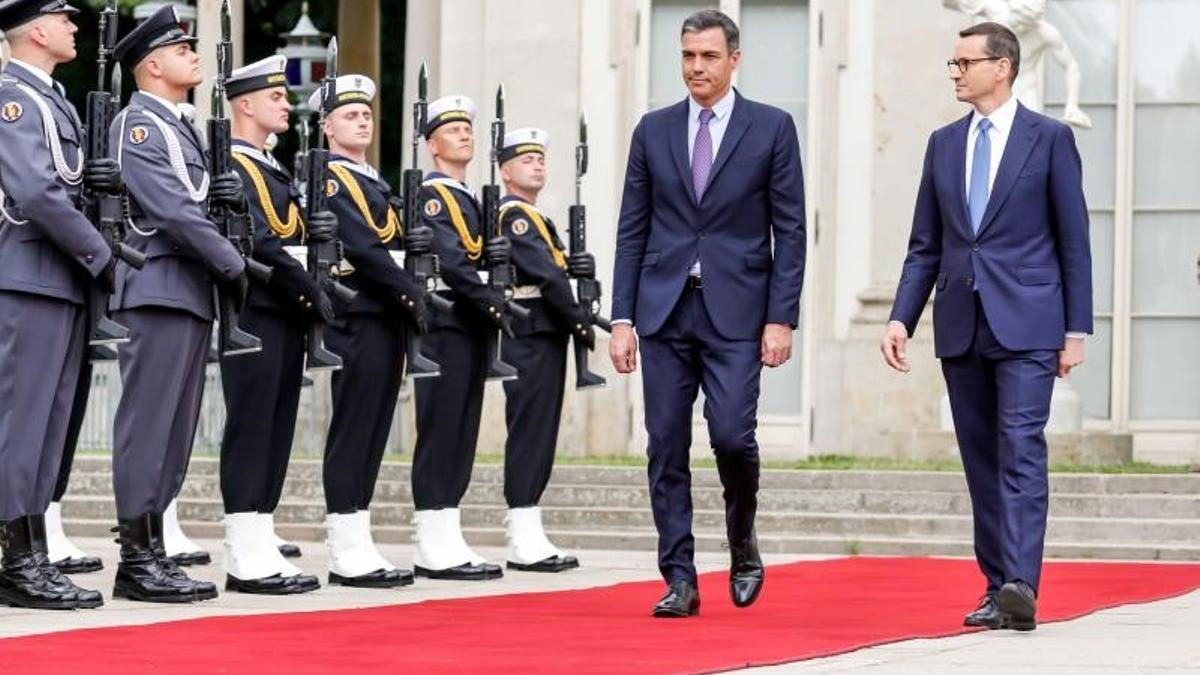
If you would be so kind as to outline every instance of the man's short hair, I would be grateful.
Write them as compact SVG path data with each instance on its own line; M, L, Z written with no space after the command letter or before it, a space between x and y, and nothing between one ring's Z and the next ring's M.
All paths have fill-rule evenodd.
M682 24L681 35L702 32L714 28L721 28L725 37L729 53L738 50L740 45L740 32L737 25L729 16L717 10L700 10L687 17Z
M983 22L967 28L959 32L959 37L963 38L980 35L986 36L985 51L989 57L1005 58L1009 60L1011 64L1010 84L1014 82L1019 72L1020 66L1020 45L1017 37L1014 32L1004 25L994 22Z

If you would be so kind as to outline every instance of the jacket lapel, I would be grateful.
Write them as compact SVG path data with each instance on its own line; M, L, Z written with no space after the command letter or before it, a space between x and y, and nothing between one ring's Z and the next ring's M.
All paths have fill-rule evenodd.
M972 234L971 230L966 183L966 152L971 120L974 113L968 113L966 117L960 120L953 132L951 149L949 155L951 162L952 185L959 216L958 220L962 228L968 235Z
M738 144L751 124L750 114L747 110L746 100L735 90L735 101L733 109L719 148L708 178L704 194L708 194L719 173L735 150Z
M688 113L689 109L688 100L684 99L671 111L670 116L669 144L671 153L692 204L697 204L692 186L691 170L688 155Z
M1037 136L1037 118L1029 113L1024 107L1018 104L1018 108L993 185L988 202L979 230L980 235L994 219L1010 193L1036 142Z

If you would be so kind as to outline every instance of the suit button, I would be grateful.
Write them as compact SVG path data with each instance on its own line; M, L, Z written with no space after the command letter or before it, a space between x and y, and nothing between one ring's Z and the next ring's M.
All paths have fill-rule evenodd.
M94 261L94 256L91 254L87 254L85 257L87 262L89 262L89 263Z
M977 252L981 250L981 245L977 242L975 242L972 247L973 251Z
M971 276L966 276L963 280L965 285L969 286L973 286L974 284L974 278Z

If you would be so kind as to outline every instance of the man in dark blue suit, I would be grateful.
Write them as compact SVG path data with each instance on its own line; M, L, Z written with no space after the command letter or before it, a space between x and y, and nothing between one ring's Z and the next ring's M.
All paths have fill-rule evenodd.
M941 360L973 507L976 558L987 580L987 591L977 609L966 616L965 625L1033 630L1048 508L1047 448L1044 435L1055 374L1062 377L1084 360L1084 336L1092 332L1092 295L1088 213L1082 189L1081 162L1070 128L1024 107L1011 94L1020 63L1019 43L1008 27L986 22L962 31L949 67L957 98L975 108L967 117L934 132L929 140L907 255L882 348L887 364L907 373L906 340L913 334L932 288L937 288L934 304L935 352Z
M761 368L779 366L790 358L792 333L798 321L806 242L803 182L796 127L787 112L748 100L730 86L740 58L738 26L720 11L701 11L684 20L681 32L683 77L691 96L678 104L646 114L633 132L619 223L613 294L613 326L610 355L618 372L631 374L637 366L638 332L644 357L645 422L649 437L648 472L654 517L659 536L659 568L669 588L652 612L658 617L692 616L698 612L689 464L692 410L699 388L705 392L705 414L724 492L728 538L731 552L730 592L735 604L744 608L755 601L763 583L763 567L754 532L759 474L756 416Z

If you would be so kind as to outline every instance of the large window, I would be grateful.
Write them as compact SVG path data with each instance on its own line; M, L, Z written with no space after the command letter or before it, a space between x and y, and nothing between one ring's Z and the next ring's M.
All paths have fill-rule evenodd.
M1190 0L1051 0L1048 19L1061 30L1082 67L1082 104L1096 126L1076 133L1085 164L1085 187L1091 211L1096 290L1096 334L1089 344L1089 363L1076 378L1089 417L1114 420L1117 424L1200 422L1200 305L1200 287L1196 282L1196 257L1200 250L1200 38L1200 3ZM1047 111L1058 114L1065 96L1064 80L1053 63L1047 66Z
M809 8L806 0L741 0L736 9L743 53L736 84L737 89L749 98L787 110L796 122L803 157L807 123L809 44ZM656 109L676 103L687 95L682 79L679 52L680 31L683 20L693 12L717 5L713 3L675 0L654 0L650 25L649 108ZM793 359L782 367L764 370L759 409L761 415L800 415L803 411L802 329L794 332Z

